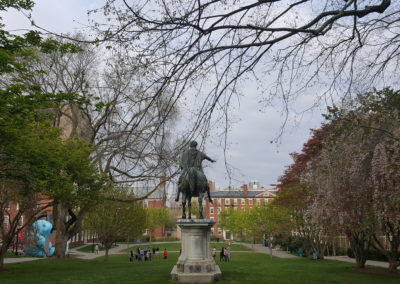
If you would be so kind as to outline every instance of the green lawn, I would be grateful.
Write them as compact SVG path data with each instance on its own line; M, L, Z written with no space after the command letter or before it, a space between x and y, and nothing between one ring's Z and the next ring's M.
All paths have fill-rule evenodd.
M5 255L5 258L14 258L25 257L20 255L15 255L15 253L11 251L7 251Z
M181 247L181 243L176 243L156 244L144 243L139 245L135 244L128 249L123 250L128 253L130 250L134 250L139 247L143 247L142 248L146 247L152 249L153 247L156 248L158 247L161 252L166 248L169 251L179 251ZM229 246L231 251L250 251L250 249L244 246L236 244L231 244L233 245ZM222 243L211 243L211 247L215 247L217 251L221 250L222 247L228 247L228 244Z
M0 272L0 284L13 283L43 284L50 283L92 283L177 283L170 280L170 272L178 257L178 253L170 253L168 260L163 260L160 254L151 262L128 262L128 255L112 255L109 262L105 262L103 258L92 260L67 259L63 261L52 259L47 259L24 263L6 265L5 270ZM275 258L271 259L266 254L232 253L232 260L227 263L217 261L223 274L223 280L217 283L253 283L353 283L400 283L400 277L376 275L354 271L354 265L348 263L332 261L312 261L304 258L282 259Z

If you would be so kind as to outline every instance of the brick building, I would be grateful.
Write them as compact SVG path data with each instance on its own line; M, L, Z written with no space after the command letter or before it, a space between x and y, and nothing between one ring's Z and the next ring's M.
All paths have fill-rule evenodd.
M251 181L249 185L245 184L240 189L228 188L217 191L211 191L211 197L213 200L213 204L210 204L207 199L204 211L205 218L212 219L216 222L212 229L212 235L224 239L232 239L233 236L229 232L224 230L218 226L219 213L231 206L235 210L239 210L248 208L268 202L275 198L275 194ZM210 187L210 189L214 189L216 186ZM250 188L254 190L249 190Z
M159 185L149 186L137 186L129 188L129 191L139 197L145 196L151 192L156 187L158 188L148 196L142 201L143 208L166 208L166 182L161 178ZM149 232L147 229L143 236L150 236L153 238L158 238L166 236L166 231L164 226L158 226L153 232Z

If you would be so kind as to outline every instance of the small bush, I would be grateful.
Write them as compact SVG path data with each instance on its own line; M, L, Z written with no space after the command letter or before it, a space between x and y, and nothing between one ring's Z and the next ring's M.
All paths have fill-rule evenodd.
M367 250L366 252L366 256L367 260L384 261L388 261L387 257L383 254L375 250ZM347 249L347 256L351 258L355 258L354 252L353 252L351 248Z

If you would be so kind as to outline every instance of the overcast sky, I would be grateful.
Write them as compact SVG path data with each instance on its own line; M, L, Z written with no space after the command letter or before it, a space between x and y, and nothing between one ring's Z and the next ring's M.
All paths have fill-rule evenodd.
M205 152L218 162L211 165L206 161L204 162L206 174L209 179L214 181L221 187L233 186L237 187L252 180L258 180L264 186L268 187L277 182L278 177L282 174L286 166L292 162L288 153L300 151L304 142L309 138L310 128L318 128L323 120L321 115L324 111L324 107L307 112L301 116L297 116L292 112L289 123L286 127L279 143L269 143L278 137L284 119L281 113L279 103L274 107L266 107L259 103L260 98L255 95L254 84L250 81L244 86L242 91L244 95L240 100L240 104L232 112L235 122L229 135L229 150L227 154L227 162L235 169L229 181L225 167L223 151L218 142L218 137L212 137L206 144ZM59 33L75 32L87 24L87 10L102 6L103 0L35 0L36 4L31 14L38 25L48 30ZM7 30L30 29L29 21L21 13L11 10L2 14ZM296 110L300 111L307 108L311 103L311 95L301 97L295 104Z

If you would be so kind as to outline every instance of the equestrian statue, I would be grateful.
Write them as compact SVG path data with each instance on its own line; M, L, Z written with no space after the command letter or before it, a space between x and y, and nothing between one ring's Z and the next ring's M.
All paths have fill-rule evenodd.
M214 203L213 202L210 196L210 191L208 181L204 173L202 166L202 161L207 160L214 163L215 161L202 152L196 149L197 145L197 141L191 141L189 145L189 149L183 153L180 159L180 168L182 171L178 181L178 192L175 201L179 201L180 194L182 194L182 219L186 219L186 201L188 204L188 219L191 219L191 197L198 197L199 209L198 219L203 219L203 209L202 204L205 193L210 203Z

